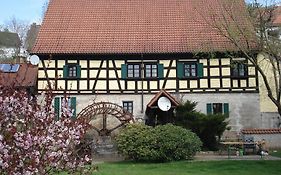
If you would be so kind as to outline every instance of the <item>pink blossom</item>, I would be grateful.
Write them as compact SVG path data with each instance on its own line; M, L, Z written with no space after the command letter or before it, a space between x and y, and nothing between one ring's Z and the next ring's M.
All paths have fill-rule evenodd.
M72 112L65 101L62 109L63 113L59 120L55 121L53 107L51 102L53 97L50 92L45 93L45 98L44 105L39 105L30 100L26 93L12 90L0 91L0 128L5 128L0 133L0 174L39 174L45 174L49 168L69 170L75 169L91 161L88 155L83 155L85 158L78 158L75 152L77 146L83 138L85 133L89 127L89 124L79 119L75 121L71 120Z

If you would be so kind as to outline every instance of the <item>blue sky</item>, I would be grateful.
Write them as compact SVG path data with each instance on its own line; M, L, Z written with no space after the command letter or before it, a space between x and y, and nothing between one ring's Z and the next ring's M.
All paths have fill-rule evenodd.
M0 0L0 25L3 25L13 17L15 17L17 19L25 21L29 23L36 22L40 22L42 14L42 8L44 4L47 0Z

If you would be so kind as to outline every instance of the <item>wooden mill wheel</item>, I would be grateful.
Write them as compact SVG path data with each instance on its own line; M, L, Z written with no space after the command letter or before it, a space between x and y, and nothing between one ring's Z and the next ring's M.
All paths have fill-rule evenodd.
M100 135L98 136L110 136L112 132L122 127L127 123L132 122L134 122L133 115L127 111L125 110L120 106L116 104L108 102L97 102L99 103L94 103L90 105L85 108L79 113L77 117L79 118L81 117L91 124L92 128Z

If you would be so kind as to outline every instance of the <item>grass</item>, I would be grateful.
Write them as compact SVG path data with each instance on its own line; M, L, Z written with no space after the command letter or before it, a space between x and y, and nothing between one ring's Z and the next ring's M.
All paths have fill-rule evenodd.
M157 164L153 163L137 163L129 162L109 163L99 164L98 167L99 167L98 172L94 173L96 175L262 175L266 174L275 175L280 175L281 169L281 161L264 161L260 160L256 161L230 161L200 161L186 161L166 163Z

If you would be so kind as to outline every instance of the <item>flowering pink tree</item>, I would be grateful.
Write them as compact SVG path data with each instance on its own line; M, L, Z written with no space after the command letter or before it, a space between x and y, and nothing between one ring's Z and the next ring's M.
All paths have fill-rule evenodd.
M62 105L62 114L58 120L55 120L55 114L52 105L52 94L49 92L44 95L44 105L39 105L30 97L24 91L0 90L0 174L47 174L52 172L55 170L74 171L92 161L89 156L80 152L79 145L87 129L89 128L89 124L80 119L75 120L71 119L72 114L67 105L68 104Z

